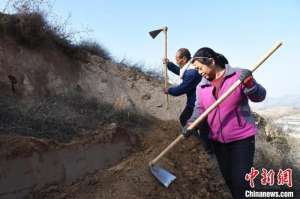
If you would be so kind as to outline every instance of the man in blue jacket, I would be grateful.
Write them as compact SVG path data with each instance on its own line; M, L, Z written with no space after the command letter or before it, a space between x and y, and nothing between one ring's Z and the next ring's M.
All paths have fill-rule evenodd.
M168 69L175 74L180 76L181 82L178 86L171 87L164 91L164 93L174 96L178 96L186 94L187 98L187 103L179 118L182 127L185 128L188 121L192 115L195 104L196 98L196 88L202 79L202 77L192 64L188 64L189 60L191 59L191 55L188 49L184 48L181 48L177 51L175 59L178 66L166 59L162 61L167 64ZM208 138L208 127L206 122L204 122L203 125L199 125L198 130L193 131L195 136L204 142L204 147L208 153L211 153L212 151L210 142Z
M202 77L194 67L188 63L191 58L191 55L188 49L184 48L181 48L177 51L175 59L178 66L166 59L162 60L167 64L168 69L174 73L174 74L179 75L179 76L182 81L178 86L171 87L166 90L164 90L164 93L167 94L174 96L179 96L185 94L186 94L187 98L187 102L185 107L181 114L179 119L182 127L184 127L191 116L193 112L194 104L195 106L196 94L196 87L200 81L201 81Z

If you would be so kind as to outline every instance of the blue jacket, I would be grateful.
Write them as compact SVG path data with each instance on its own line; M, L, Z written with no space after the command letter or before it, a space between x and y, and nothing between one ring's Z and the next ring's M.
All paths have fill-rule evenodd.
M188 69L184 72L183 76L182 83L177 86L173 87L171 87L168 89L168 93L173 96L179 96L183 94L186 94L187 98L187 106L192 108L195 106L196 96L196 88L200 81L201 81L202 77L198 72L196 69ZM173 72L174 74L179 75L180 73L180 69L178 66L171 62L168 62L167 66L169 70Z

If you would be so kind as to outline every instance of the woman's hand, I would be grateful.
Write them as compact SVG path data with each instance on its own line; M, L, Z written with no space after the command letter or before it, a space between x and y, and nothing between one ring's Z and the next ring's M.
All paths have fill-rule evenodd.
M239 78L240 80L246 88L252 88L254 86L254 82L253 78L252 73L250 70L246 69L242 69L241 73L240 74L240 78Z
M188 129L188 128L191 124L192 123L187 123L187 125L185 125L182 129L181 134L186 138L187 138L194 133L195 130L193 129Z

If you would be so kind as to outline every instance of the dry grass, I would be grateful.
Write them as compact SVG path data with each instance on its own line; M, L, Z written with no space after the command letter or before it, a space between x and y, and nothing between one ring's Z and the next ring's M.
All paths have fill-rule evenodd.
M77 43L75 41L75 37L77 33L80 33L80 31L74 32L67 31L67 23L52 22L52 23L48 21L47 17L49 14L35 6L34 4L29 4L30 0L29 0L26 5L22 7L22 3L16 5L22 8L15 8L17 14L5 14L0 12L0 36L5 37L12 37L21 45L33 49L46 48L50 48L61 51L71 58L84 61L88 58L88 53L90 53L101 57L106 60L111 60L109 52L104 48L100 45L94 41L85 41Z
M55 96L30 100L19 101L12 97L0 97L0 134L16 134L24 136L31 136L41 138L47 138L56 140L62 142L68 142L75 136L79 134L92 132L97 129L99 125L114 123L130 128L137 128L141 127L146 128L151 123L152 119L151 117L145 114L138 113L133 110L126 109L118 110L112 105L105 103L100 103L93 99L85 99L78 95L72 95L68 96Z
M93 55L97 55L97 56L101 57L106 60L110 60L112 59L108 51L103 47L95 41L82 41L78 44L78 48L89 53Z

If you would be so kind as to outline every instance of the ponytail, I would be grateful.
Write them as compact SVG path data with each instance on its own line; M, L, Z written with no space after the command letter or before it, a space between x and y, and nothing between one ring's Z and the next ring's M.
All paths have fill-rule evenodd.
M225 68L225 65L229 63L226 57L223 55L216 52L210 48L206 47L202 47L204 48L201 48L195 53L193 57L205 57L214 59L216 64L222 67L223 68Z
M216 60L217 58L217 63L221 66L223 67L224 65L224 68L227 63L228 65L228 61L224 55L217 53Z

